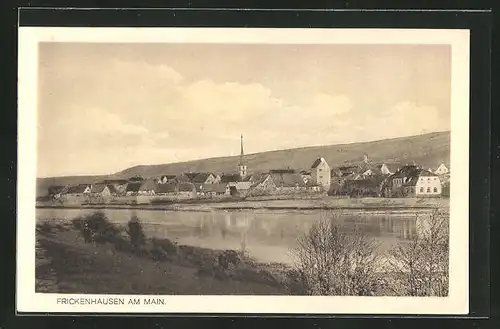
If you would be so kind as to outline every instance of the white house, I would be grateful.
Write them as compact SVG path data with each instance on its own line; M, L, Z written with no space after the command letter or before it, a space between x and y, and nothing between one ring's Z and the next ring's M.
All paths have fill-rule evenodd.
M311 179L312 183L318 185L322 186L325 190L329 190L331 182L331 170L328 164L324 158L320 157L314 161L311 167Z
M436 170L434 173L437 175L441 175L448 174L449 172L449 170L443 162Z

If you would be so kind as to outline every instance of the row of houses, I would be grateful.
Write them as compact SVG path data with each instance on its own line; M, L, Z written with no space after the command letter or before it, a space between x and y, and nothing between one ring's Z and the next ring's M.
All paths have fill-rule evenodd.
M107 180L91 184L80 184L72 186L54 186L49 188L49 195L55 198L65 197L89 197L102 198L143 195L148 196L170 196L185 199L203 197L246 195L250 196L267 195L284 195L306 193L306 194L327 193L331 195L399 197L410 196L438 196L442 194L443 187L449 180L449 170L443 165L434 171L426 170L415 164L401 166L397 164L375 164L347 165L330 169L324 158L318 158L313 162L310 171L290 169L275 169L261 174L250 174L243 178L240 174L221 174L202 172L190 172L177 175L165 175L155 178L127 180Z
M178 198L187 198L208 197L229 195L233 196L309 194L327 193L331 195L370 196L381 196L390 197L415 195L420 196L441 196L445 184L449 184L450 171L445 164L439 165L435 170L423 168L415 163L411 164L389 163L372 163L366 154L360 163L347 163L341 166L331 168L323 156L315 159L307 170L285 169L275 169L259 173L250 173L244 160L243 139L241 135L241 154L236 173L193 172L171 173L145 179L137 176L126 179L105 180L91 184L80 184L72 186L54 186L49 188L49 195L54 198L67 197L89 197L104 198L124 196L170 196Z

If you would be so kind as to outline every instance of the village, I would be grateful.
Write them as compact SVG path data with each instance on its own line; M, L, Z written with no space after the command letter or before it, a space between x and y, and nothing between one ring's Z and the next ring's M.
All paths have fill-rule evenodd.
M244 160L243 139L241 135L241 153L234 173L196 172L166 173L158 177L144 177L136 176L125 179L111 179L99 181L89 184L81 184L65 186L49 186L48 195L51 201L67 204L104 203L150 203L165 201L174 202L193 200L217 200L227 198L240 198L263 197L280 199L295 198L310 198L328 196L353 198L368 197L393 198L412 197L449 197L450 170L443 162L434 168L423 169L418 163L372 163L366 153L362 160L331 167L323 156L313 160L309 169L279 168L264 172L250 172Z

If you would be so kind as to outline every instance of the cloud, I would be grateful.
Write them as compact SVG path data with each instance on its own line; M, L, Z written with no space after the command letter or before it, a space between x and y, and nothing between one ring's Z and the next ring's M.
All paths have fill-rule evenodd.
M381 128L372 132L373 138L387 138L391 137L415 135L437 131L449 130L449 121L441 119L437 108L433 106L419 104L415 102L405 101L394 104L384 112L378 114L374 111L364 124L365 130L367 124L371 124L375 127Z

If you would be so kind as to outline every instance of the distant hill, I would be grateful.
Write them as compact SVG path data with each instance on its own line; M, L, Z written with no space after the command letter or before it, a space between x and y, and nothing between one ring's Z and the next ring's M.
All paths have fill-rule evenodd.
M369 156L370 160L375 163L387 162L406 163L416 162L426 168L435 168L442 162L449 166L450 152L450 132L438 132L428 134L369 142L333 145L309 147L257 153L244 156L249 172L263 172L273 169L283 168L308 169L317 157L324 157L331 166L338 166L348 162L354 162L362 160L365 153ZM239 156L222 157L158 165L145 165L135 166L109 176L82 176L43 178L37 179L37 195L44 195L49 185L60 185L82 183L89 183L104 179L114 178L121 179L139 175L145 177L155 177L165 174L175 174L183 172L202 172L206 171L220 173L227 173L236 172Z

